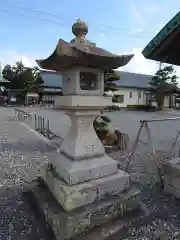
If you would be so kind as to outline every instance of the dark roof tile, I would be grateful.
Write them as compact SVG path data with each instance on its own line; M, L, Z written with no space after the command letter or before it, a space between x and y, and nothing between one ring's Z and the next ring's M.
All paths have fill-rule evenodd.
M62 75L58 73L45 71L42 71L41 74L42 78L44 82L42 85L48 87L62 87Z
M150 82L153 76L152 75L148 75L135 73L120 71L115 71L120 75L120 79L117 82L118 85L124 87L141 88L150 88L149 82Z
M149 82L151 81L152 75L148 75L135 73L120 71L116 71L119 75L120 73L120 80L116 81L119 86L125 87L140 88L148 88L150 87ZM62 75L59 73L46 71L43 71L42 70L41 75L44 81L43 86L50 87L61 87L62 85Z

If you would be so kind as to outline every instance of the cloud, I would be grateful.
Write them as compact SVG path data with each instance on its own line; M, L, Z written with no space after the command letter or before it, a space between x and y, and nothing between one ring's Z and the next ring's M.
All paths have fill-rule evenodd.
M120 70L125 71L138 73L147 74L153 75L157 71L159 67L159 63L151 60L147 60L142 54L142 49L140 48L134 48L130 51L128 52L132 53L132 51L135 55L129 63L125 66L120 68ZM2 67L7 64L13 65L16 61L22 61L25 66L30 67L37 66L35 59L39 59L42 57L35 54L31 54L27 55L23 53L20 53L16 51L11 51L6 50L1 52L1 63ZM180 67L175 67L176 73L180 78ZM119 53L122 54L122 53L123 52Z
M122 71L127 71L132 72L146 74L153 74L157 71L158 67L157 63L154 61L149 60L145 59L141 52L142 52L142 49L140 48L134 48L131 52L132 54L132 51L135 55L129 63L129 64L122 68L124 70Z
M7 64L13 65L16 61L22 61L23 63L26 67L30 67L37 66L36 61L35 63L35 59L36 59L40 58L34 54L29 54L29 55L12 50L3 50L5 51L1 51L1 57L0 62L1 60L1 65L3 66Z
M156 72L159 68L159 62L153 61L154 60L149 60L145 58L144 57L141 52L142 52L142 49L140 48L134 48L131 52L130 50L131 54L133 52L135 55L129 63L125 66L119 69L121 70L131 72L146 74L148 74L152 75L156 73ZM176 72L176 73L180 78L180 67L175 66L174 68Z

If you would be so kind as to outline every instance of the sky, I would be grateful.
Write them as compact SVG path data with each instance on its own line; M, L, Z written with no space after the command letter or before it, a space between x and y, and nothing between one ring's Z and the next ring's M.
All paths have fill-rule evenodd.
M180 0L101 0L93 0L89 1L81 0L30 0L7 0L1 2L0 9L0 20L1 24L0 39L0 61L3 67L6 64L14 64L15 61L21 61L27 66L35 66L35 59L40 59L48 57L54 50L60 37L68 42L73 38L71 27L74 22L79 18L88 23L89 27L88 39L94 42L99 46L117 54L134 53L135 55L128 65L127 65L120 70L149 74L154 74L158 69L158 63L144 58L141 53L143 49L159 31L180 9ZM175 70L180 77L180 66Z

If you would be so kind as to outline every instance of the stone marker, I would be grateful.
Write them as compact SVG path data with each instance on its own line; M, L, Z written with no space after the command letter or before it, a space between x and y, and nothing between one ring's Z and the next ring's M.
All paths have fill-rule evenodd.
M52 164L45 167L41 172L43 183L33 190L40 208L44 213L47 221L51 227L57 239L70 239L79 234L83 233L87 230L118 217L138 206L139 191L131 188L130 177L128 173L118 169L117 162L105 154L105 149L96 134L93 127L93 121L105 107L112 105L112 102L110 98L103 97L104 89L104 72L127 64L134 55L127 55L119 56L97 47L94 43L89 42L85 37L88 31L88 25L80 20L73 24L72 28L75 38L69 43L60 39L55 50L51 56L44 60L36 60L41 68L61 72L63 76L63 95L56 98L55 103L71 118L72 124L69 132L61 144L59 153L51 159Z

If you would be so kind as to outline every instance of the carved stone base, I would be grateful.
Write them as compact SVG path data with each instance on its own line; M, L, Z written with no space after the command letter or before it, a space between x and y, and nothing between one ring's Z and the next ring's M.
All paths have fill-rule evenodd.
M130 189L130 179L129 174L118 169L116 174L109 175L109 176L86 182L79 184L69 186L66 182L59 178L59 174L58 174L52 169L46 167L42 170L41 175L44 181L56 199L59 203L66 211L70 211L88 204L104 199L108 196L114 196L118 195L125 190Z
M103 156L99 157L95 157L87 160L87 159L79 161L74 161L69 158L63 154L59 153L55 154L53 153L52 159L53 159L52 163L56 171L60 177L62 179L69 185L74 185L86 182L91 180L108 176L114 174L116 174L118 170L117 167L117 161L114 160L107 155L105 153Z
M50 226L57 240L73 239L76 236L94 228L95 227L105 223L109 223L116 218L124 216L127 213L138 208L139 206L139 191L135 189L132 189L118 196L110 197L106 197L106 200L94 202L94 203L67 213L61 207L58 202L57 202L43 182L40 183L40 184L32 189L33 197L33 204L37 211L43 213L49 226Z

